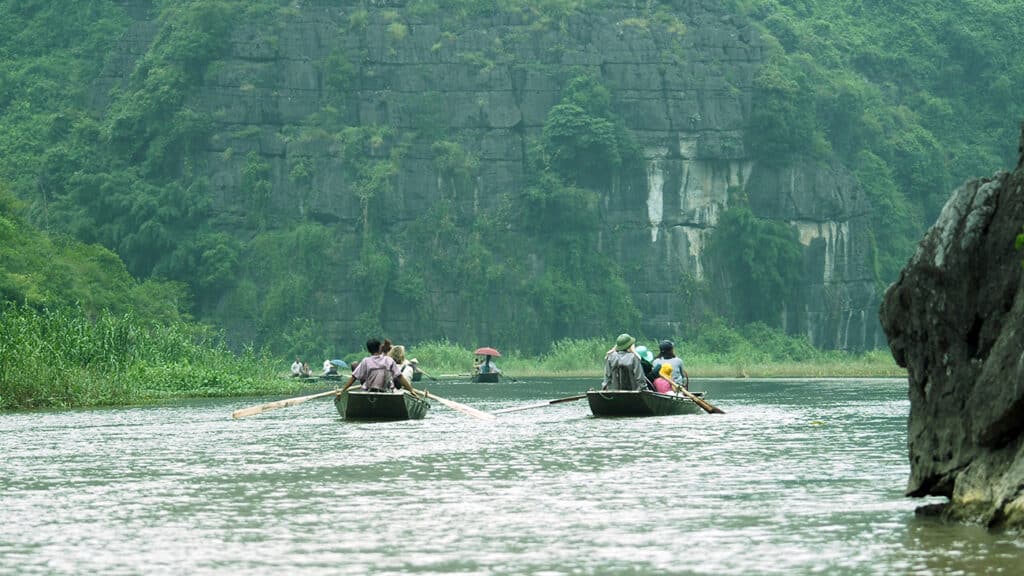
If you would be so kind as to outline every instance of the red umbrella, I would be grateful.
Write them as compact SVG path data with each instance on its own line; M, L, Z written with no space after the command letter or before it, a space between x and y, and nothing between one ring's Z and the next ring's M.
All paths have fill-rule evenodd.
M474 351L474 355L488 356L501 357L501 354L496 349L489 347L480 347Z

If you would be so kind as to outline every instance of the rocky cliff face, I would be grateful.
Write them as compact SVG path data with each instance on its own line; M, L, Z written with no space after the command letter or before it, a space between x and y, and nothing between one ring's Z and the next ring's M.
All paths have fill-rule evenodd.
M294 129L333 102L340 82L348 100L345 113L350 124L387 126L398 132L423 132L424 110L476 159L468 185L456 185L442 170L428 144L414 143L404 153L388 199L398 225L412 220L440 197L455 197L463 211L490 211L522 192L527 176L526 148L539 134L570 73L591 72L612 92L613 106L641 148L646 170L600 189L607 215L599 247L619 259L633 259L641 273L627 275L648 335L686 333L684 302L678 296L681 284L704 277L702 254L707 234L739 193L748 198L755 213L796 226L805 249L807 280L799 304L786 310L784 321L790 332L807 334L817 346L860 350L881 345L870 253L867 201L843 167L811 161L770 163L749 153L744 140L750 114L754 80L766 54L756 30L717 1L693 0L676 1L671 12L652 13L646 5L625 1L551 21L529 11L457 18L442 12L424 13L401 1L329 2L301 1L271 30L243 25L234 32L228 54L215 66L189 104L214 114L218 125L194 164L215 184L217 210L236 214L248 205L243 174L251 151L269 164L275 226L305 217L345 229L360 220L359 204L339 150L328 141L295 137ZM124 81L156 32L148 1L125 2L137 20L96 93ZM342 54L346 77L330 81L326 64ZM439 310L459 308L447 295L438 294ZM351 319L353 309L323 310L323 314ZM308 178L290 177L297 162L308 167ZM441 318L457 340L460 322ZM415 335L431 334L426 327L405 324Z
M950 500L943 513L949 518L979 522L993 526L1024 527L1024 287L1021 252L1013 248L1024 219L1024 135L1022 131L1022 159L1017 171L967 183L955 192L896 283L886 291L880 317L896 360L908 369L910 384L909 444L911 467L908 494L914 496L947 496Z

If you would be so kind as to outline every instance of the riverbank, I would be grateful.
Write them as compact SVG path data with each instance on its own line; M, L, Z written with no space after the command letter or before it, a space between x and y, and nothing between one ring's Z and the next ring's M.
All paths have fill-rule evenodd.
M218 373L184 364L177 367L162 366L156 369L140 369L130 381L123 376L108 379L81 371L65 374L57 385L44 385L39 389L46 395L34 397L23 405L5 402L0 412L30 408L76 408L110 406L143 406L163 403L172 400L199 398L262 396L297 396L341 385L344 381L309 378L302 379L283 377L272 362L249 364L246 373L237 375ZM906 372L893 365L893 369L883 363L855 361L827 363L769 363L756 366L731 364L691 366L687 369L692 381L742 378L755 379L906 378ZM528 378L571 378L592 379L597 383L604 375L601 367L571 370L553 370L538 366L531 367L523 360L510 362L504 373L507 381ZM469 372L426 370L433 377L445 382L469 380ZM429 387L429 378L415 384L418 388ZM10 396L0 396L0 400L11 400Z
M756 346L743 340L739 345L723 346L721 351L679 346L679 353L691 378L705 377L728 378L776 378L783 377L806 378L881 378L906 377L906 371L897 365L888 350L875 350L856 354L838 351L824 351L801 348L780 350ZM572 377L603 378L603 359L609 345L604 341L591 339L556 342L549 353L534 357L512 353L495 360L506 377ZM471 352L447 343L427 343L410 348L410 357L418 357L422 369L431 375L449 377L469 377Z
M160 325L142 321L131 314L103 314L95 319L80 309L38 311L28 307L0 307L0 410L142 405L184 398L255 396L292 396L333 387L341 382L287 378L291 358L277 357L265 350L247 349L238 354L226 348L218 333L209 328L183 322ZM701 338L676 345L691 378L725 377L730 378L861 378L906 376L887 351L878 350L860 354L817 350L802 340L762 331L756 339L725 327L703 329ZM577 377L599 381L603 375L603 359L610 344L604 339L559 340L541 355L507 351L495 359L507 379ZM447 342L426 342L407 346L408 358L416 358L427 376L420 388L441 375L448 380L468 380L473 364L473 350ZM351 364L365 356L365 352L355 351L341 356ZM318 363L323 352L304 355ZM647 345L657 349L656 341Z

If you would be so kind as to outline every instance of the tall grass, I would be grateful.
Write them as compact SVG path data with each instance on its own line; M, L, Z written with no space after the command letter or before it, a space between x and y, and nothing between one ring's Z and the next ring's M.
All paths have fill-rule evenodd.
M803 338L795 338L757 324L736 329L717 322L701 328L693 339L675 339L676 353L683 359L690 377L898 377L907 374L895 362L888 350L877 350L860 353L818 350ZM606 339L566 339L553 343L549 351L538 357L526 356L511 350L495 361L506 376L566 376L601 377L605 353L614 345L614 337ZM473 350L447 341L430 341L407 347L408 355L418 358L421 369L434 376L468 376L473 370ZM659 348L658 340L639 338L636 345L645 345L656 354Z
M283 385L277 378L277 360L251 350L236 355L225 348L216 333L206 327L180 322L168 324L144 323L130 313L120 314L103 313L94 318L76 307L43 310L9 304L0 307L0 409L131 404L166 398L192 396L215 396L277 390Z
M251 348L237 354L227 349L218 333L206 327L183 322L165 323L143 322L131 313L91 316L78 307L44 310L10 304L0 306L0 409L136 404L177 397L222 396L295 392L311 383L281 377L289 361ZM690 376L766 377L905 376L887 351L874 351L858 355L817 350L803 339L793 338L758 325L735 329L719 323L702 327L695 338L675 341L677 354L683 358ZM601 377L604 358L613 341L609 339L567 339L554 342L547 353L533 358L510 350L496 361L507 377L544 376ZM407 346L408 357L418 359L421 368L432 377L466 377L473 371L473 350L447 341L430 341ZM657 351L657 341L642 338L637 342ZM356 360L366 354L352 353L345 359Z

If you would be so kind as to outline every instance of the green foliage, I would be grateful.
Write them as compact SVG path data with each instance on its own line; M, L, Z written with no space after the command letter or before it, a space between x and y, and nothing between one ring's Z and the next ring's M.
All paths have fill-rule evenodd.
M1015 242L1015 248L1020 251L1024 246L1024 227L1022 227L1022 233L1017 236ZM1021 262L1022 266L1024 266L1024 261Z
M203 327L178 321L166 323L144 321L132 312L116 314L105 311L94 315L79 307L37 308L7 304L0 305L0 409L84 406L136 403L170 397L238 394L257 390L266 385L259 382L272 377L274 361L250 350L238 357L225 349L218 335Z
M718 294L723 300L717 309L728 311L731 318L740 323L763 322L771 326L780 326L785 308L791 302L802 275L802 251L795 229L785 224L756 217L748 207L741 205L731 208L722 214L718 225L709 237L705 255L707 262L706 268L712 276L715 285L724 287Z
M270 181L271 169L269 162L262 158L256 150L248 152L242 171L242 187L246 195L247 205L247 216L250 220L250 224L255 228L262 228L266 226L267 220L270 216L269 211L273 187Z
M392 22L387 27L387 31L393 41L398 42L402 41L408 36L409 32L408 26L406 24L399 22Z
M858 355L841 352L816 350L804 337L793 337L761 324L754 324L745 328L736 328L718 319L695 327L691 338L674 338L676 349L692 377L711 376L739 377L744 376L898 376L905 373L894 363L890 352L880 350ZM514 377L532 376L571 375L601 378L604 356L614 342L614 334L594 338L557 340L534 356L512 349L499 348L503 355L497 361L505 374ZM472 370L472 349L443 340L414 343L407 348L407 354L418 359L420 367L433 376L466 375ZM639 335L637 343L657 350L657 341ZM366 353L358 352L344 357L349 362L363 358Z
M159 17L161 32L134 72L128 89L119 95L112 107L107 134L115 149L132 160L145 160L149 166L162 167L173 160L161 157L170 147L160 140L168 123L176 129L195 114L184 107L186 93L201 82L205 68L225 47L235 21L232 8L234 3L226 0L193 0L189 2L163 2ZM195 136L194 131L209 123L197 118L193 128L182 127L185 136Z
M1005 47L1024 43L1024 1L999 2L869 3L856 0L824 1L748 0L733 5L761 25L772 56L756 80L749 141L753 151L769 159L790 153L819 156L831 149L849 166L853 167L873 202L880 284L891 282L925 226L936 218L954 184L1013 165L1017 133L1012 119L1024 116L1024 102L1010 95L1024 90L1024 62L1009 57ZM891 207L898 216L882 215Z
M181 284L150 282L140 284L132 278L117 255L98 245L85 245L63 237L53 238L39 232L23 221L20 215L22 204L0 188L0 300L41 308L76 302L85 310L93 314L105 309L120 313L135 309L145 310L145 319L175 320L181 317L181 311L189 308L184 288Z
M642 166L636 145L616 114L616 102L596 72L551 63L552 78L569 78L532 149L522 196L484 197L478 135L446 127L447 92L427 90L411 102L383 89L389 125L367 125L353 93L381 81L363 62L370 37L383 36L394 49L410 42L408 23L440 19L436 58L460 58L482 72L547 64L515 62L522 43L554 38L582 13L611 5L604 0L418 0L399 10L353 6L320 67L326 95L323 108L300 125L281 128L283 141L327 148L342 163L341 192L312 189L323 181L310 154L288 151L286 168L252 144L267 134L255 127L224 134L223 170L237 170L244 202L214 211L207 138L222 115L195 101L200 87L229 68L220 62L236 25L257 28L261 42L273 47L279 23L300 12L296 3L280 0L162 0L152 3L158 30L129 77L108 91L109 71L124 74L108 60L131 21L119 2L0 2L0 178L25 205L5 207L0 226L5 267L0 289L6 298L42 307L80 299L91 313L105 308L161 317L179 316L188 288L202 317L220 320L289 352L329 351L322 337L324 303L333 301L330 286L355 274L372 285L359 300L359 334L391 329L385 317L415 317L422 325L439 318L434 292L458 293L464 306L455 322L467 326L488 313L523 312L501 335L516 343L559 337L570 326L574 336L603 334L638 318L619 266L597 252L599 193L623 184ZM763 28L769 59L754 81L747 150L761 161L837 155L854 173L870 198L878 283L893 279L926 224L934 218L952 183L993 170L1013 156L1016 128L1007 118L1024 116L1024 64L1005 49L1024 43L1022 1L905 3L744 0L730 5ZM792 279L757 267L773 258L778 269L791 260L793 244L782 229L768 230L755 218L736 229L756 241L722 237L721 246L740 247L719 273L726 301L743 301L743 286L760 286L779 305ZM615 20L658 41L659 51L680 61L686 3L658 1L625 13L614 3ZM443 199L408 222L395 223L397 185L409 190L402 161L414 144L417 162L434 162ZM340 193L361 212L342 216L353 235L300 221L333 219L306 202ZM279 225L271 205L273 183L286 179L299 190L303 214ZM508 23L484 43L465 42L467 27L498 14ZM65 231L88 246L57 239L31 240L23 219L45 230ZM736 310L736 318L777 320L778 310ZM543 59L567 55L568 42L556 41L540 51ZM248 66L241 81L264 88L271 80L268 73L255 79ZM700 130L696 114L682 130ZM131 276L180 282L136 282Z
M556 175L550 172L542 172L533 185L526 189L523 199L523 228L537 235L551 235L558 242L589 245L595 238L599 222L598 206L599 198L597 193L587 189L564 184Z
M450 183L455 194L466 193L472 189L478 165L478 159L467 151L457 142L443 140L434 142L430 150L435 154L435 165L440 176Z
M600 189L608 188L613 175L620 171L624 165L636 161L638 153L634 144L620 121L611 111L611 93L593 77L584 75L573 78L566 85L561 102L550 109L543 130L543 150L546 164L571 184Z
M886 162L869 151L863 149L857 156L854 172L870 198L872 207L872 228L877 243L886 249L879 251L876 257L876 281L880 284L878 288L883 290L885 284L896 277L906 262L920 236L920 231L923 227L921 206L910 203L897 189L894 176L890 167Z
M353 85L356 78L356 70L344 49L338 47L330 55L324 65L325 82L331 99L338 99L354 89Z
M755 81L753 99L757 104L751 115L747 138L752 152L771 161L784 161L799 155L822 153L821 136L817 131L813 91L808 77L800 68L786 60L776 59L763 67Z

